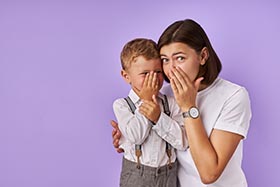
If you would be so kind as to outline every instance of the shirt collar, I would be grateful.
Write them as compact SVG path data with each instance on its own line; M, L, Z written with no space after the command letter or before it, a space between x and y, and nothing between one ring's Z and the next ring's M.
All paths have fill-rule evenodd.
M138 102L140 102L140 98L139 97L132 88L129 93L129 96L132 101L134 104Z

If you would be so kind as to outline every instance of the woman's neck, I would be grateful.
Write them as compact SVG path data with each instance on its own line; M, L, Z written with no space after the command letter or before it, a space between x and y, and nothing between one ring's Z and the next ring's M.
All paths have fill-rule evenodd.
M209 86L210 85L200 84L198 91L198 92L203 90Z

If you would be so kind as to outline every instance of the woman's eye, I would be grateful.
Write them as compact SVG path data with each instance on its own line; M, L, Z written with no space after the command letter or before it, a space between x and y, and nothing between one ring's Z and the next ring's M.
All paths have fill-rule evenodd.
M181 56L180 56L176 58L178 59L176 60L180 61L184 61L185 58Z
M168 59L164 58L161 59L162 63L164 63L168 62Z

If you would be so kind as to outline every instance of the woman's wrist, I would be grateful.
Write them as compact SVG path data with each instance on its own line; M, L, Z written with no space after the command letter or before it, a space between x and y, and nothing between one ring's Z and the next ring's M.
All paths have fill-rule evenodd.
M188 118L197 119L200 115L199 109L197 107L193 106L191 107L186 111L182 113L183 117L184 118Z
M180 107L182 112L188 112L191 107L196 107L196 105L195 104L191 104L189 105L185 105Z

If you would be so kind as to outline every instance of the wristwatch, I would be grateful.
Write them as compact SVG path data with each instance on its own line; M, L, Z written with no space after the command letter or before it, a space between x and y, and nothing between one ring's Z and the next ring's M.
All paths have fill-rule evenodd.
M198 108L197 108L193 106L194 107L192 107L187 111L182 113L183 117L183 118L187 118L190 117L194 119L198 118L200 114Z

